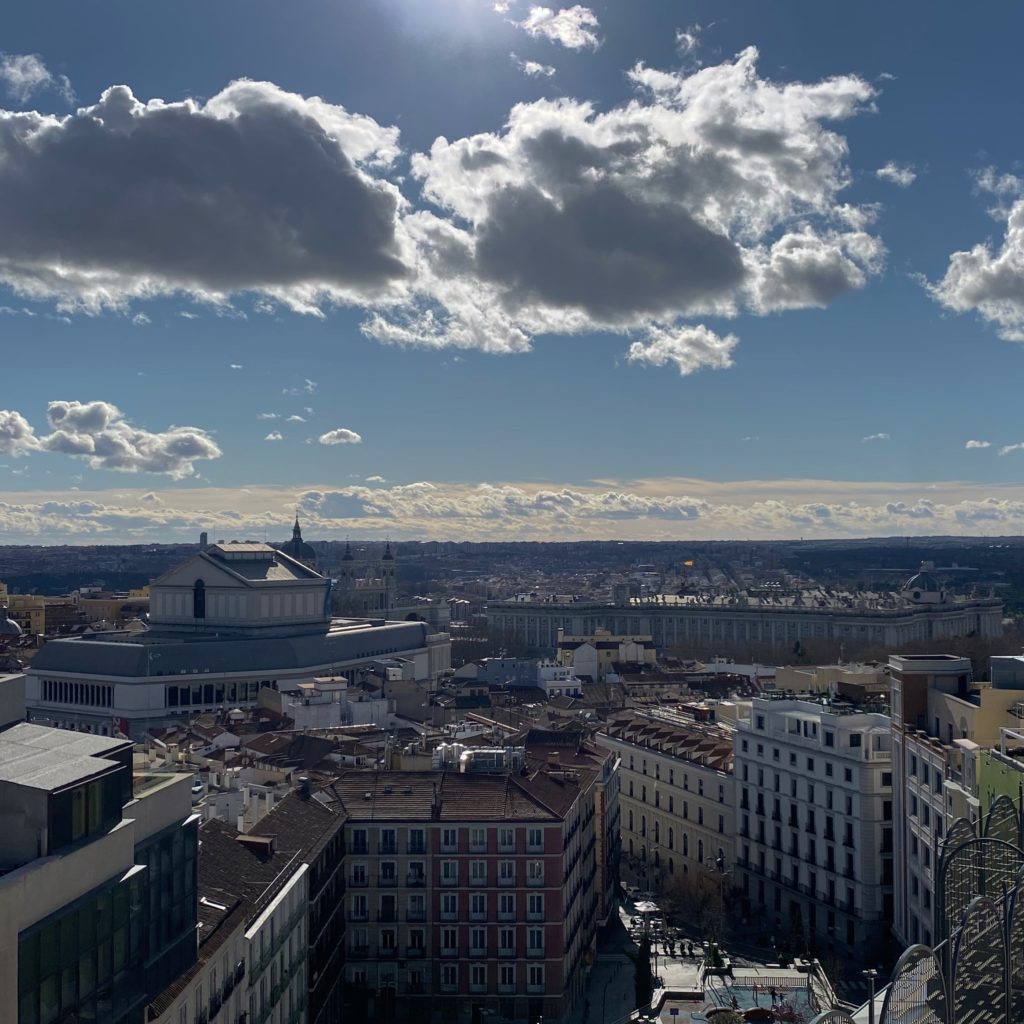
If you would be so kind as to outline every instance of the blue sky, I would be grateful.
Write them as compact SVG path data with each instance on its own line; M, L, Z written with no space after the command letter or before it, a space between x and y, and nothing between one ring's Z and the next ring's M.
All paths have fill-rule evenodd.
M618 2L542 7L523 0L329 0L288 4L247 2L8 5L0 14L0 220L0 529L13 540L90 541L279 532L297 504L315 536L582 537L828 536L902 533L1021 532L1023 431L1015 412L1024 338L1024 185L1015 102L1023 86L1016 45L1024 16L1009 7L919 3L860 5Z

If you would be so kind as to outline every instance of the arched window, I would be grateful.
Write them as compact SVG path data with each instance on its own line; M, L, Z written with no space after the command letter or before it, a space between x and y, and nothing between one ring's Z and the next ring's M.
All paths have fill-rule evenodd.
M206 617L205 582L201 579L196 579L193 589L193 618L201 619Z
M703 840L698 840L698 861L703 864L704 858L704 845Z

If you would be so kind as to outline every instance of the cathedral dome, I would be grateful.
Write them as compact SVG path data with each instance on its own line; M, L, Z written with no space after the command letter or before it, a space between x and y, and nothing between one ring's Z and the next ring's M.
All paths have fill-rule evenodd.
M6 606L0 605L0 639L13 639L21 636L23 632L20 626L14 620L10 618Z

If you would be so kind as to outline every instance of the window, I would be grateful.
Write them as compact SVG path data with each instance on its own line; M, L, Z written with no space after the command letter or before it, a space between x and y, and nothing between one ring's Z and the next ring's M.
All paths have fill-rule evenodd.
M544 898L543 894L531 893L528 897L528 920L540 920L544 918Z
M500 967L499 982L499 986L502 991L514 991L515 985L515 967L512 965L503 965Z
M444 964L442 967L442 987L447 990L454 990L457 986L457 967L453 964Z
M515 862L511 860L503 860L499 862L498 879L499 886L513 886L515 883Z
M471 968L471 981L470 979L471 990L479 992L486 991L486 966L481 964L474 964Z
M457 954L458 944L457 936L459 931L455 928L444 928L442 931L442 954L452 955Z
M474 860L470 862L470 884L475 885L486 885L487 880L486 861L482 860Z
M514 954L515 948L515 930L512 928L504 928L499 930L499 953L504 952Z
M486 829L474 827L470 829L470 848L471 852L486 852L487 847L486 836Z
M813 773L815 769L815 763L813 758L808 757L807 760L806 765L808 773Z
M486 919L486 894L474 893L470 897L470 920L481 920Z
M831 762L825 762L825 773L826 777L833 777L833 766Z
M393 854L397 852L397 837L396 830L392 828L380 829L380 839L379 852L386 854Z
M826 731L824 734L824 740L825 746L830 748L835 746L835 736L833 732Z
M529 851L538 851L543 849L543 833L541 828L529 828L527 832L527 847Z
M206 603L205 584L202 579L197 579L194 584L193 589L193 618L202 619L206 617Z
M529 967L528 982L530 991L535 993L544 992L544 969L543 965L537 964L531 964Z
M756 715L756 723L755 725L756 729L764 731L765 727L765 717L762 715Z
M844 768L844 781L848 783L853 782L853 773L851 768Z
M470 949L471 955L486 955L486 929L482 928L472 928L470 931Z
M458 884L458 863L455 861L447 860L442 862L441 869L441 881L442 885L453 886Z
M514 852L515 848L515 839L513 829L509 828L499 828L498 838L499 850L502 852Z
M850 733L849 740L849 746L852 748L858 748L862 746L862 733Z
M442 894L441 899L441 920L456 920L458 915L457 911L458 905L458 897L454 894Z
M543 954L544 946L544 938L543 929L537 928L529 928L527 935L527 956L534 956Z
M506 893L499 896L499 920L515 920L515 895Z
M426 853L425 840L425 834L423 829L410 829L408 833L408 853Z
M527 884L531 886L542 885L544 880L543 866L543 862L538 860L532 860L527 862L528 869L527 874Z
M457 829L442 829L441 849L445 852L454 852L457 848Z

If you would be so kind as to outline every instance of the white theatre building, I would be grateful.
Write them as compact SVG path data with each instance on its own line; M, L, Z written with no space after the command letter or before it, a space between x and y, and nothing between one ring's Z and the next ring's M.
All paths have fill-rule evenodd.
M152 583L150 629L144 632L112 631L51 641L39 651L27 672L26 705L30 718L59 726L106 735L118 732L138 739L148 728L180 723L182 717L255 705L260 687L277 688L319 676L350 676L383 657L400 657L414 663L416 678L433 679L450 667L449 635L435 632L424 622L389 622L382 618L331 618L331 581L284 552L262 543L220 543L209 547Z

